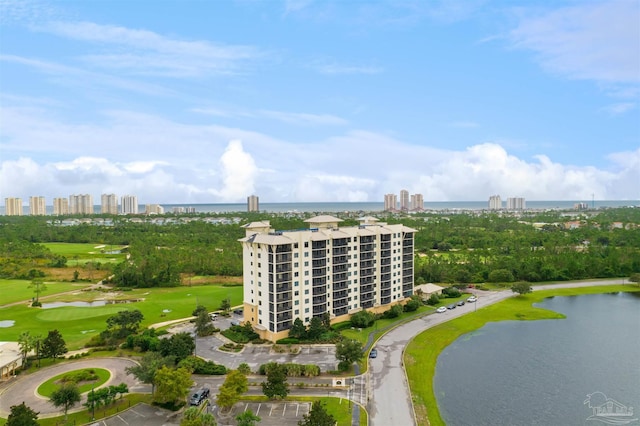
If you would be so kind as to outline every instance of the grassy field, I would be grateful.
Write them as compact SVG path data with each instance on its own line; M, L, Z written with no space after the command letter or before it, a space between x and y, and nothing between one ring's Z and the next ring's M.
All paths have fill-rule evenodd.
M441 351L460 336L480 328L489 322L508 320L525 320L558 319L564 318L563 314L531 306L547 297L554 296L566 296L615 292L624 291L640 291L637 286L621 285L619 286L603 286L546 290L508 299L504 301L481 309L476 312L452 320L423 332L410 342L405 351L404 362L408 377L418 424L444 425L437 406L437 402L433 389L433 380L437 359Z
M90 243L42 243L42 245L48 248L53 253L67 257L67 266L72 267L78 265L82 265L90 261L104 263L118 263L125 259L126 255L121 253L106 253L112 251L120 251L125 246L115 246Z
M0 279L0 295L1 293L0 303L3 305L21 301L30 301L35 295L34 288L30 287L31 281L27 280ZM91 283L50 282L45 280L46 289L40 293L40 298L53 295L59 293L67 292L76 290L79 291L83 288L88 287Z
M114 404L107 407L100 407L95 410L95 420L114 415L131 407L139 403L144 402L150 404L152 399L151 394L126 394L122 399L118 399ZM83 425L92 423L91 414L91 410L85 410L78 412L68 414L67 425ZM64 415L58 417L54 417L42 419L37 419L40 426L55 426L64 425ZM79 403L74 409L80 407Z
M91 307L64 307L49 309L33 308L22 305L0 308L0 318L15 321L14 327L0 328L0 341L15 341L22 331L28 331L33 335L41 334L45 336L49 330L58 329L65 340L69 350L79 349L93 336L105 329L107 318L122 310L138 309L144 314L143 327L160 322L189 317L197 304L205 305L209 310L216 310L224 298L230 298L232 305L239 305L242 301L242 286L203 285L203 286L143 289L138 289L110 294L99 291L86 291L62 295L47 300L47 302L58 301L62 302L89 301L114 297L118 299L141 300L133 303L122 303Z
M84 370L92 370L99 378L89 383L81 383L78 387L81 394L89 391L93 388L96 388L110 380L111 374L108 370L100 368L94 368L90 369L74 370L74 372L80 372ZM71 372L66 372L53 377L41 384L37 389L38 394L44 397L50 397L55 390L61 386L61 384L57 382Z

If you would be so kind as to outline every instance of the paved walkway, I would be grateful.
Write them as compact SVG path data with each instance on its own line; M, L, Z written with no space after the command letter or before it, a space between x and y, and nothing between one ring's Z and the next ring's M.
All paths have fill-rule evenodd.
M124 358L95 358L76 361L66 361L56 365L43 368L31 374L17 377L10 383L3 386L0 390L0 415L6 418L10 412L10 407L24 402L35 411L40 413L39 418L53 417L61 415L61 410L54 407L47 398L41 396L36 393L37 388L45 381L57 375L70 371L87 368L102 368L111 371L111 378L102 386L117 385L124 382L128 385L130 392L146 392L150 390L148 386L139 382L132 376L126 374L125 368L136 365L134 361ZM79 411L84 408L79 404L69 412Z
M414 410L405 370L403 364L403 351L412 338L425 330L434 326L469 313L475 310L501 301L514 295L510 290L495 292L487 292L479 297L477 303L470 303L442 314L428 315L402 325L392 330L379 339L375 345L378 351L377 358L369 360L370 364L369 372L370 378L368 394L370 398L368 405L369 417L371 426L408 426L415 425ZM588 287L602 285L619 285L624 283L620 278L612 280L576 282L534 286L534 290L542 290L560 288Z

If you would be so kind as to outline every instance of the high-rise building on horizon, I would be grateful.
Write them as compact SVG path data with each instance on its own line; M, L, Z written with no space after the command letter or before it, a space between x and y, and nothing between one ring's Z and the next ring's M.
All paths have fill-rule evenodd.
M53 214L58 216L63 215L68 215L69 213L69 200L66 198L54 198L53 201Z
M5 216L22 216L23 212L22 199L15 197L6 197L5 200Z
M414 229L398 224L381 223L374 217L360 218L360 225L338 228L341 219L326 215L305 219L310 228L287 231L275 231L267 220L244 225L246 237L239 240L243 247L243 277L244 321L250 322L263 339L274 341L287 336L295 319L300 318L307 326L313 317L320 318L328 314L332 323L349 320L350 315L363 309L379 313L413 295L414 271Z
M411 197L411 210L414 211L423 211L424 209L424 204L423 195L418 193L416 194L412 194Z
M29 200L29 214L33 216L42 216L46 215L46 204L44 196L31 196Z
M101 194L101 214L107 214L118 215L118 200L116 194Z
M125 195L121 197L121 210L122 214L138 214L138 201L137 196L133 195Z
M247 211L250 212L259 212L259 197L255 195L251 195L247 197Z
M71 214L85 214L89 215L94 213L93 197L89 194L81 194L77 195L69 195L69 210Z
M519 197L509 197L508 199L507 197L506 208L508 210L522 210L526 209L526 205L525 198Z
M147 215L164 214L164 207L158 204L147 204L145 207L145 214Z
M489 210L500 210L503 208L502 205L502 201L500 195L493 195L489 197L489 199L488 206Z
M400 191L400 211L404 212L408 212L410 207L409 202L409 193L408 191L404 189Z
M397 195L395 194L385 194L384 197L384 211L393 212L397 210Z

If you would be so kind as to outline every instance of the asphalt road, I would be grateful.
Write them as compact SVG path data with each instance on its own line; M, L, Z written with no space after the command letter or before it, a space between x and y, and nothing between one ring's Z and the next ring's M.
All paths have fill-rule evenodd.
M402 325L392 330L379 339L375 346L378 351L378 357L369 360L369 398L368 406L370 426L407 426L416 425L415 421L412 400L403 363L403 350L412 338L423 331L434 326L513 296L510 290L496 292L480 292L478 302L466 304L441 314L435 313L423 317ZM602 285L617 285L625 283L621 279L611 280L576 282L534 286L534 291L547 289L583 287Z
M128 385L130 392L147 392L151 389L146 385L140 383L132 376L125 374L125 367L136 365L134 361L124 358L98 358L74 361L65 361L57 365L47 367L25 376L20 376L12 383L0 390L0 414L6 418L10 412L10 407L24 402L35 411L40 413L39 417L43 418L62 415L61 410L54 407L46 398L36 394L36 389L45 381L52 377L69 371L86 368L102 368L111 371L111 378L102 386L117 385L124 382ZM85 408L78 404L75 410L71 409L69 412L77 411Z

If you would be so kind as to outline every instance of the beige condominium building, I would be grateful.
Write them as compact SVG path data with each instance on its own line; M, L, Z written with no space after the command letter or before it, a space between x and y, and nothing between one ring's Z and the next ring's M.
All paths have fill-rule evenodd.
M33 216L42 216L46 215L46 205L44 196L31 196L29 199L29 214Z
M118 215L118 200L116 194L101 194L101 213L105 214Z
M9 197L5 199L5 216L23 216L22 198Z
M321 317L328 313L332 323L347 320L350 315L363 309L379 312L385 311L392 305L401 303L413 294L414 272L414 230L401 224L385 224L372 217L361 218L359 226L337 227L342 220L335 217L323 215L306 220L310 228L288 231L279 231L272 229L268 221L245 224L246 237L239 240L243 247L244 320L250 322L262 338L274 341L286 337L295 319L300 318L307 326L313 317Z
M389 193L391 194L385 194L384 197L384 211L390 211L392 212L397 210L397 194L393 194Z
M93 197L89 194L81 194L77 195L69 195L69 209L71 214L93 214L94 212Z
M61 215L68 215L69 213L69 200L66 198L59 197L61 198L54 198L53 201L53 214L58 216Z
M259 212L259 197L255 195L250 195L252 196L247 197L247 211L250 212Z

